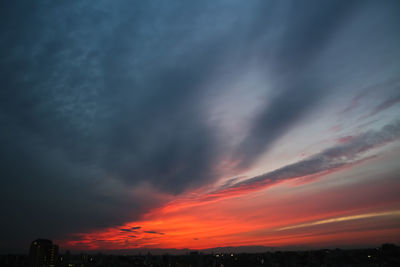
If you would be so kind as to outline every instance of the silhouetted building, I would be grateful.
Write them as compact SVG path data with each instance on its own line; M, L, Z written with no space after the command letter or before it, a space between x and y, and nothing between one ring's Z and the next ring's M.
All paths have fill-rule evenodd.
M37 239L31 243L29 255L29 267L55 267L57 263L58 255L58 246L54 244L53 244L51 240L41 239Z

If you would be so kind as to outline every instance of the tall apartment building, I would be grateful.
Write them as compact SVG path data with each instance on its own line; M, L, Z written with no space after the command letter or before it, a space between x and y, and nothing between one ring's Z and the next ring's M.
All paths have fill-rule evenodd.
M58 246L54 244L53 244L51 240L41 239L37 239L31 243L29 255L29 267L56 267L58 256Z

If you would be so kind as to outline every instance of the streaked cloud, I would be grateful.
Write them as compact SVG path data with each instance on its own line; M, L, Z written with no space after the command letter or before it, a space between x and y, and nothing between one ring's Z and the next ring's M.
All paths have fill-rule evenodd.
M317 225L333 223L341 222L346 221L357 220L361 219L379 217L383 216L400 217L400 210L396 210L392 211L380 212L354 215L339 217L338 217L311 222L300 224L289 226L283 227L276 230L279 231L283 231L293 229L308 227Z
M300 161L283 167L268 173L241 181L233 184L229 181L222 187L204 197L205 200L213 200L214 198L235 196L253 191L261 190L278 182L318 175L325 175L330 172L337 170L345 166L351 166L358 163L363 162L363 153L386 144L399 140L400 136L400 120L393 123L386 125L377 131L370 131L351 138L346 139L347 142L341 142L335 146L328 148L317 154L308 157Z

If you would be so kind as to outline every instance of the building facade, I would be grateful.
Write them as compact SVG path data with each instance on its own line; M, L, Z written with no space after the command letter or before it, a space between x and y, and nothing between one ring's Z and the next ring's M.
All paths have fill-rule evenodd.
M57 263L58 255L58 246L54 244L53 244L51 240L41 239L37 239L31 243L29 254L29 267L56 267Z

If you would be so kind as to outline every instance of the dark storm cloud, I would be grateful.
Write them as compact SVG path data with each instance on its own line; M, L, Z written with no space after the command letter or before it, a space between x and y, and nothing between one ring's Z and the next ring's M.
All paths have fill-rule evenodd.
M324 84L318 79L320 72L311 71L312 65L335 33L357 5L332 2L323 5L313 2L312 6L295 2L294 6L266 1L249 4L241 1L201 2L129 1L113 2L29 1L25 3L14 1L0 2L0 116L1 206L8 220L1 220L2 247L11 247L13 239L20 246L38 237L61 238L67 234L108 226L114 226L135 218L163 200L157 194L177 194L215 179L218 174L215 167L224 151L208 121L204 109L207 103L206 84L220 71L228 73L237 66L223 65L232 57L239 58L239 66L249 56L256 54L262 65L267 63L273 66L278 86L273 97L254 120L247 136L234 155L241 160L241 166L249 165L282 134L298 121L324 94ZM274 15L274 10L281 10L289 19Z
M208 29L208 24L219 19L215 15L217 6L209 8L202 4L176 4L135 2L115 3L99 1L94 6L89 3L51 2L32 3L25 5L18 2L2 3L1 14L0 71L1 75L0 122L3 129L0 134L2 170L2 205L8 219L2 222L1 229L24 229L24 231L7 231L3 236L5 240L29 240L41 236L60 239L64 234L117 224L133 219L158 201L155 192L131 191L145 182L162 192L179 193L189 187L202 184L214 178L213 163L219 152L213 133L206 123L199 101L201 87L212 73L229 42L229 36L233 36L230 24ZM201 18L211 10L214 14L211 21Z

